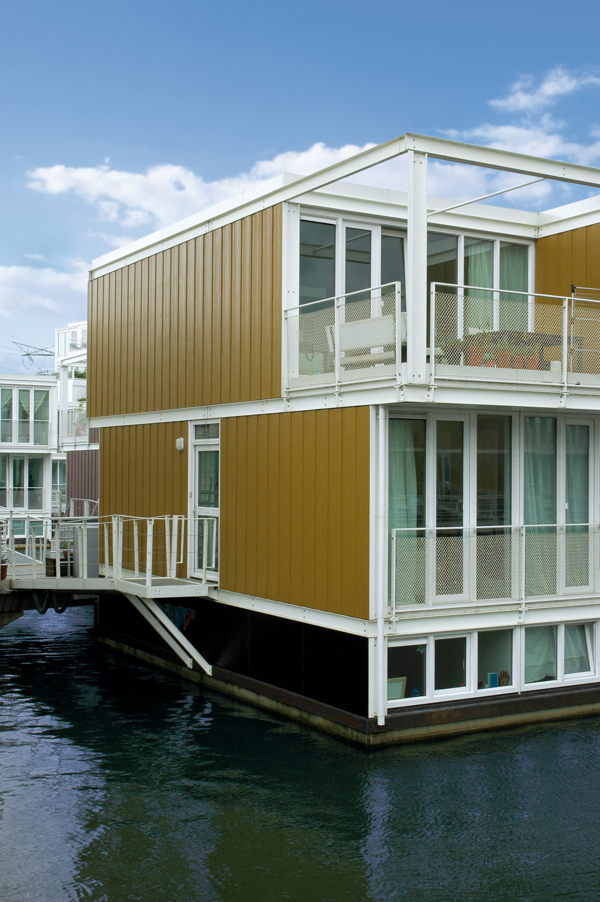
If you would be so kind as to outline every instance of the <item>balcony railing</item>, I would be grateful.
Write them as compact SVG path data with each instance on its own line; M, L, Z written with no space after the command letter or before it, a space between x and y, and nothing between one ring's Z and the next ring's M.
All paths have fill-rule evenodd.
M431 349L430 360L432 380L460 379L556 385L565 389L573 385L600 386L600 301L575 297L564 297L434 283L431 288Z
M0 519L0 552L8 557L9 577L14 579L27 568L33 581L45 578L82 580L109 577L138 587L163 589L167 595L173 581L186 580L191 576L201 585L217 585L219 560L219 517L186 518L182 516L140 518L117 515L103 518L91 515L80 517L52 517L36 520L28 517L19 529L12 518Z
M337 390L367 381L378 380L400 381L402 349L406 342L406 314L401 311L401 283L390 284L312 302L285 311L287 331L287 389L292 390L331 386Z
M89 432L87 424L87 413L85 405L84 407L70 408L60 411L60 438L61 444L87 444L89 440Z
M520 602L536 598L560 598L585 595L600 595L600 532L598 527L587 524L549 525L496 527L417 529L392 529L391 554L391 605L397 609L415 606L489 602Z

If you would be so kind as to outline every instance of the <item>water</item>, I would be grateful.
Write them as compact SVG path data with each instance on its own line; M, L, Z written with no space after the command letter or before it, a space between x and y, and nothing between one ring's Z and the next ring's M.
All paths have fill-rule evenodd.
M0 902L84 900L119 902L258 902L438 900L598 900L600 896L600 719L590 719L368 753L277 719L140 664L90 641L86 633L92 614L83 607L63 615L30 613L0 632Z

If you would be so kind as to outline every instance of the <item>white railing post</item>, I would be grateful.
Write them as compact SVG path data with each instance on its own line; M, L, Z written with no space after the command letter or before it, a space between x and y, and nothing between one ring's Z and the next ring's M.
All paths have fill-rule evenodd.
M105 572L105 576L108 576L108 568L110 565L110 554L109 531L109 526L107 522L103 523L104 541L104 556Z
M146 564L145 583L147 588L150 588L152 584L152 569L153 547L153 533L154 519L148 519L147 524L146 560Z
M116 514L111 516L112 536L112 562L113 576L116 578L118 574L117 571L118 549L118 541L117 518Z
M525 609L526 589L526 528L524 524L521 528L521 587L520 585L521 592L522 616L524 620Z
M82 561L80 578L87 579L88 575L88 522L86 518L82 525Z
M139 578L139 522L137 518L133 520L134 542L134 574L135 578Z
M435 302L436 294L436 283L432 283L430 291L430 377L430 383L432 386L435 382L435 358L436 336L436 306Z
M563 320L562 353L562 368L563 390L565 392L567 391L568 377L568 298L563 298Z
M178 536L179 517L175 514L172 519L171 555L170 562L171 577L176 579L177 567Z
M392 530L391 553L391 574L390 601L392 609L394 613L397 611L396 586L396 576L397 554L397 530Z
M71 498L69 504L69 517L74 517L74 500L75 499Z
M395 351L396 359L396 380L398 386L402 381L402 328L403 324L401 306L401 283L395 282L395 320L396 326L395 335L396 347ZM408 335L406 340L408 341Z
M341 362L340 339L340 311L342 299L336 297L334 301L334 350L336 391L339 391L341 380Z
M83 568L83 533L82 524L77 524L79 525L73 527L76 532L77 548L78 553L79 565L77 576L78 578L82 578ZM74 545L75 543L75 535L74 537ZM75 572L71 575L75 576Z
M165 569L166 575L169 579L171 576L171 541L169 517L165 515L164 520L165 546Z
M84 517L87 518L90 516L90 507L89 500L84 500Z
M119 552L118 563L118 578L121 579L123 571L123 556L124 534L124 528L123 516L119 514L118 519L118 548Z

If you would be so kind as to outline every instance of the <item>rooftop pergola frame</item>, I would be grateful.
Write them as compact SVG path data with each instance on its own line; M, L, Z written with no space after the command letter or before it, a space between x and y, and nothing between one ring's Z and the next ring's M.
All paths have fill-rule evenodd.
M408 166L406 276L407 332L410 337L407 350L407 382L418 385L426 383L427 336L426 313L427 281L427 221L443 210L428 209L427 180L427 164L429 159L513 173L535 179L546 179L600 189L600 169L436 137L407 133L399 137L371 148L310 175L275 179L269 184L258 185L239 195L95 260L90 278L96 277L193 236L211 231L235 220L284 202L294 202L337 182L343 181L366 170L406 155ZM467 207L483 197L460 203L460 207Z

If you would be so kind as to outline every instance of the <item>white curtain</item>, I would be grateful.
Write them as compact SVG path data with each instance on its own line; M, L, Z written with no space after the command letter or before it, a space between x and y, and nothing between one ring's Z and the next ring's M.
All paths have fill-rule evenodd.
M526 292L528 288L528 248L522 245L500 244L500 288L509 291L519 291ZM525 293L521 295L504 293L500 292L500 329L524 332L528 327L528 316L527 297Z
M525 417L524 479L524 510L525 524L529 527L526 531L526 594L530 596L556 595L556 528L547 524L556 524L556 421L554 417Z
M556 626L526 627L525 634L525 683L539 682L549 679L556 679L556 660L557 656L556 633Z
M395 568L396 582L396 603L415 604L420 595L420 586L424 577L424 566L420 566L419 561L422 554L423 537L417 537L416 529L419 524L419 506L415 436L415 431L420 434L423 442L425 421L390 418L389 425L388 502L388 524L390 540L390 592L392 584L392 575L391 568ZM396 534L396 559L393 561L391 538L393 529L406 530Z
M581 587L589 585L589 529L588 525L589 513L589 427L585 425L569 424L566 428L566 478L567 524L577 524L567 528L565 539L565 581L567 587Z
M465 243L465 284L485 288L493 288L493 242L466 238ZM464 320L466 328L476 328L488 331L493 329L493 308L492 293L487 291L472 291L467 292L465 300L465 313Z
M565 674L570 674L587 672L591 669L586 638L586 628L583 624L565 625Z

